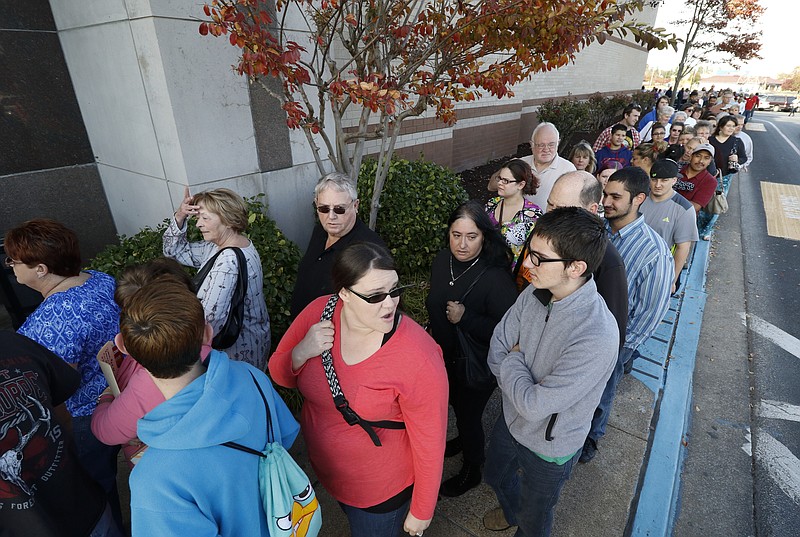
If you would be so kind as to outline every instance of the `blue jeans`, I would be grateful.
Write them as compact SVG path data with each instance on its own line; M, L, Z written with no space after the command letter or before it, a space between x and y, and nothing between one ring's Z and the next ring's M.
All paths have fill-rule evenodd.
M487 461L485 467L485 480L494 490L507 521L512 525L519 526L514 537L546 537L550 535L553 521L553 512L561 491L580 455L579 449L574 457L562 465L548 462L517 442L508 429L502 412L493 429L487 453Z
M611 375L608 380L593 418L588 437L597 442L605 433L617 387L624 374L624 366L626 362L634 358L634 350L623 347L618 354L618 358Z
M81 465L91 478L95 480L100 485L107 495L113 517L119 528L123 528L121 511L116 479L117 473L117 456L120 446L108 446L99 441L91 431L91 416L72 417L73 435L78 459Z
M404 522L408 512L411 500L410 499L396 510L385 513L372 513L360 508L347 505L340 502L338 503L347 517L350 527L351 533L351 537L398 537L402 534Z

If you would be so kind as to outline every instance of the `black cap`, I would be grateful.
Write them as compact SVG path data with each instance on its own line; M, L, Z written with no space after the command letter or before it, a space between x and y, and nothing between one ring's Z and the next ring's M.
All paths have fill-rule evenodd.
M678 169L677 163L670 159L663 159L655 162L652 166L650 172L650 178L657 179L664 179L677 178L679 170Z

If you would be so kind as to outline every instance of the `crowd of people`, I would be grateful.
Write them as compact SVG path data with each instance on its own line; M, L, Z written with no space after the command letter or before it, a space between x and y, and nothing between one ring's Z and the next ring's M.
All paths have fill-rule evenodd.
M402 310L400 299L405 288L383 239L359 219L357 190L347 175L332 172L319 180L312 196L318 219L300 264L291 305L293 322L272 353L261 260L247 234L247 209L242 197L226 188L184 195L163 236L163 257L125 270L118 280L98 271L80 271L81 257L75 232L47 218L28 221L5 233L6 262L20 283L40 292L44 300L15 334L0 334L2 514L10 535L116 536L124 533L116 477L119 449L130 466L132 535L268 535L274 523L262 508L257 453L272 441L289 448L302 431L315 475L345 513L353 536L423 535L432 520L438 496L457 497L485 481L496 493L499 507L485 513L484 526L495 531L517 526L519 536L549 536L558 497L575 464L593 461L605 432L618 385L667 311L670 297L681 290L681 271L703 229L704 208L752 158L752 143L740 129L744 122L724 90L721 103L689 100L677 113L666 98L647 114L636 103L626 106L621 119L601 132L594 144L579 142L565 159L558 155L560 135L554 124L540 122L531 135L532 155L508 161L487 182L494 195L485 205L472 200L457 207L447 222L446 247L433 257L426 306L429 324L421 327ZM487 446L481 418L494 390L502 392L502 409ZM279 385L298 389L304 399L298 424L265 372ZM320 508L306 493L286 517L296 527ZM111 387L97 359L111 341L120 358ZM463 462L457 474L443 476L443 459L461 455ZM447 440L448 404L454 408L456 436ZM187 220L194 219L203 240L187 239ZM199 270L192 279L181 265Z

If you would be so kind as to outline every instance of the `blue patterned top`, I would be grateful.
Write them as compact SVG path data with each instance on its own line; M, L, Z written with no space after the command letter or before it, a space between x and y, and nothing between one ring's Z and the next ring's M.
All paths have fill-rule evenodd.
M44 346L70 364L74 364L81 375L81 386L65 403L72 417L89 416L93 413L98 398L107 385L96 358L98 351L108 341L113 339L119 330L119 309L114 300L115 280L104 272L87 271L91 276L84 284L51 295L29 316L18 332Z

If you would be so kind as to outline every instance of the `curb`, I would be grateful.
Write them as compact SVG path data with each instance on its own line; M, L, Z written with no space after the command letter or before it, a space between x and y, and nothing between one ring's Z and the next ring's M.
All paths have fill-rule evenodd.
M691 415L692 384L701 325L707 296L705 287L711 242L701 240L696 243L693 260L687 275L687 280L676 328L669 355L669 364L662 393L656 409L657 421L653 435L649 456L645 465L643 478L630 535L667 537L670 533L674 524L680 488L681 471L685 454L684 439Z

